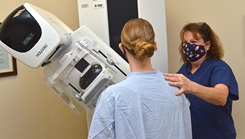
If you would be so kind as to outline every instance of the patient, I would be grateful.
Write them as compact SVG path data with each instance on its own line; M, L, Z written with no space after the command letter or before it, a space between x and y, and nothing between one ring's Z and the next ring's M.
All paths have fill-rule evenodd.
M96 107L91 124L88 139L95 139L143 139L191 139L191 126L189 106L190 104L184 95L176 96L175 93L178 88L169 86L168 82L163 78L163 73L158 70L153 68L151 64L151 58L157 48L156 44L154 31L152 25L147 21L141 18L129 20L124 26L121 33L121 42L118 46L129 62L131 72L126 79L116 84L109 87L101 94Z

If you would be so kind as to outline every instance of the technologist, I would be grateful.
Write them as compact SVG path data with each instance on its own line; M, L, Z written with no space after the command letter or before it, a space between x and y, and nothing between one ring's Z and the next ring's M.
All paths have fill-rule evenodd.
M165 73L165 79L169 81L169 84L180 88L181 89L175 93L178 95L185 93L191 104L190 106L192 123L192 127L193 139L236 139L236 132L232 116L232 102L239 99L238 90L238 84L230 66L222 60L224 53L221 43L218 37L206 22L198 23L187 23L182 29L180 33L181 44L179 47L179 52L181 56L181 59L184 63L177 73L178 74L173 74Z
M189 109L190 103L184 94L177 96L174 94L179 88L170 86L163 76L163 73L153 68L151 64L151 58L156 49L155 34L151 24L147 21L140 18L136 18L128 21L124 26L121 35L121 42L118 46L128 60L131 72L126 79L116 84L110 86L100 95L92 120L89 133L89 139L147 139L192 139L190 111Z

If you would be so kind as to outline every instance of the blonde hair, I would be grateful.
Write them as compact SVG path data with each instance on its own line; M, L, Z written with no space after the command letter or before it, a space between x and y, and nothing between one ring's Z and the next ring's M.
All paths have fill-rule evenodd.
M124 26L121 33L121 41L123 46L137 59L142 62L149 58L154 54L155 48L155 43L154 38L155 40L155 34L152 26L148 21L141 18L135 18L137 19L132 19L127 22Z

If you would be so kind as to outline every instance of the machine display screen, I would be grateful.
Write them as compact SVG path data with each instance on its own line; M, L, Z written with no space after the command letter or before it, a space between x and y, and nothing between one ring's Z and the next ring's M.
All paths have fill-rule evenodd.
M21 43L26 46L29 42L33 39L34 35L35 34L31 33L25 38L25 40Z
M14 50L18 52L26 52L33 48L37 42L38 42L41 37L42 33L41 27L40 26L32 15L26 10L24 6L20 6L9 15L3 22L0 27L0 40L6 45Z

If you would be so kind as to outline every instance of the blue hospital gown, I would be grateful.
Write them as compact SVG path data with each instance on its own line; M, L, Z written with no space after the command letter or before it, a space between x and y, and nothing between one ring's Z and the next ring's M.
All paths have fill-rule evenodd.
M191 121L189 107L190 104L184 94L176 97L175 93L179 89L174 87L169 86L162 73L157 70L153 72L134 72L129 74L125 80L109 87L100 95L92 120L89 133L89 139L160 139L191 139Z

